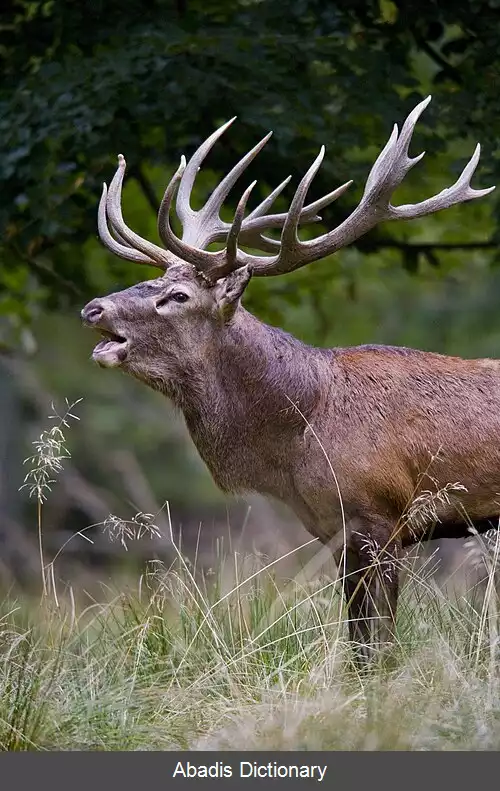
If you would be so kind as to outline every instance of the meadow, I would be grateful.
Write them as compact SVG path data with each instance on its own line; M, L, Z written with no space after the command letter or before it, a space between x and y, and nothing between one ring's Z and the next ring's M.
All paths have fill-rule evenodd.
M436 583L434 553L424 563L414 551L399 561L404 580L394 645L363 670L354 662L356 648L348 639L341 582L314 550L313 542L272 561L261 555L244 555L221 544L213 568L199 566L196 554L189 560L170 534L175 560L168 565L152 560L137 577L98 586L94 591L76 590L58 579L58 556L48 562L43 553L43 508L68 455L65 433L72 419L72 404L36 441L25 480L37 506L42 586L42 597L3 598L0 620L0 747L4 750L259 750L486 750L500 747L500 682L498 664L499 613L495 571L500 544L497 537L470 537L468 554L484 572L482 584L468 592L459 587L451 594ZM100 527L126 551L132 542L157 535L154 515L140 513L127 523L111 515ZM92 540L81 532L74 540Z
M353 661L354 647L347 641L342 601L335 586L321 575L315 581L277 580L273 570L259 565L253 572L236 556L221 559L220 567L201 575L182 558L170 569L155 565L133 585L116 593L103 588L102 597L78 608L72 590L58 594L58 606L49 592L40 604L4 599L0 624L0 747L5 750L171 750L175 749L380 750L471 750L498 749L500 742L500 691L497 654L499 622L494 587L489 585L479 605L463 600L450 601L424 573L407 575L399 611L397 640L389 655L361 672ZM234 583L239 564L246 566L242 580Z

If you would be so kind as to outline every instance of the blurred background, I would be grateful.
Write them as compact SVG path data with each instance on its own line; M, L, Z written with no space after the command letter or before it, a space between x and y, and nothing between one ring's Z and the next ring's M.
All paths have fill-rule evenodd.
M296 185L324 143L328 152L310 194L311 201L351 178L355 180L347 195L324 211L322 227L303 231L312 235L340 223L359 201L369 169L393 129L430 92L434 99L417 125L411 153L428 152L395 195L398 203L416 202L452 184L480 141L483 153L473 186L500 185L500 0L457 2L328 2L324 0L153 0L149 2L5 0L0 21L0 586L26 588L40 584L37 501L22 484L35 448L32 443L55 424L48 416L81 398L65 431L67 455L43 506L43 547L49 563L61 549L56 570L59 579L86 584L140 569L148 559L171 557L170 526L187 554L209 568L223 545L274 557L308 540L306 532L280 507L254 496L244 501L228 499L216 489L188 436L182 420L165 399L117 371L100 371L89 358L96 338L80 326L79 311L88 300L158 274L113 257L97 241L97 206L103 182L112 179L118 153L125 154L129 166L123 201L126 220L141 235L156 241L156 213L164 189L183 152L187 157L220 124L235 114L239 118L210 154L196 184L194 206L204 203L219 178L270 129L275 133L244 178L259 180L251 200L257 202L290 173L293 179L280 204L284 211ZM386 342L465 356L500 356L499 191L484 199L408 224L384 224L344 251L285 277L255 280L246 291L245 306L260 317L320 346ZM125 547L109 536L109 515L128 521L139 512L153 513L162 537L147 535ZM441 542L441 573L461 565L461 542ZM226 201L228 218L246 181Z

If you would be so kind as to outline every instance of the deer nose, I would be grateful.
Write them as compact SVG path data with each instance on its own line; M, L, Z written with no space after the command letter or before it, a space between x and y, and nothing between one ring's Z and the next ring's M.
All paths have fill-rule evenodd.
M95 299L90 302L82 309L81 313L81 317L82 321L89 324L93 324L99 321L104 311L104 305L102 301L98 299Z

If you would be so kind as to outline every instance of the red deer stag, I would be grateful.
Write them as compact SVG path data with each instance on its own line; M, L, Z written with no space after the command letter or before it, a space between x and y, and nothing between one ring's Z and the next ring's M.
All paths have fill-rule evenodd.
M309 347L282 330L265 324L241 307L240 300L251 276L279 276L334 253L383 221L418 218L459 203L484 196L494 188L475 190L469 184L479 160L480 145L454 185L417 204L392 206L390 196L424 154L411 158L408 151L415 124L432 97L428 97L411 112L399 133L397 125L372 168L359 205L337 228L309 241L298 240L298 224L320 220L316 213L345 192L351 181L304 207L306 194L324 156L324 147L300 183L287 213L269 214L274 199L286 187L287 179L245 218L245 206L253 184L244 192L230 225L219 218L220 209L234 183L269 139L266 135L221 181L200 211L193 210L189 200L196 174L210 149L232 122L226 123L206 140L187 163L184 158L166 190L158 213L158 229L164 248L143 239L126 225L121 212L121 194L126 164L122 155L108 190L104 183L98 214L99 235L105 246L119 257L160 268L165 274L108 296L92 300L82 311L83 322L103 335L92 356L104 368L120 368L170 398L183 413L192 438L218 486L228 492L253 491L273 496L289 505L311 534L330 546L344 575L351 638L360 644L363 657L370 655L372 647L391 638L398 593L397 559L403 548L432 536L466 536L469 518L481 532L500 516L500 363L489 359L467 360L423 351L379 345L329 349ZM432 484L444 492L427 514L410 506L429 485L426 475L431 467ZM170 224L170 208L177 190L176 211L182 225L182 239L176 236ZM279 242L263 234L270 228L282 230ZM226 242L221 251L206 251L208 244ZM242 246L270 255L249 254Z

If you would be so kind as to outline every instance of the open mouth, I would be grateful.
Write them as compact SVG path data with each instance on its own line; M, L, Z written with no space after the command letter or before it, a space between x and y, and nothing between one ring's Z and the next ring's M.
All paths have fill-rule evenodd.
M125 360L127 356L128 345L127 338L105 330L99 330L102 340L98 343L94 349L92 357L100 366L110 368L120 366Z

